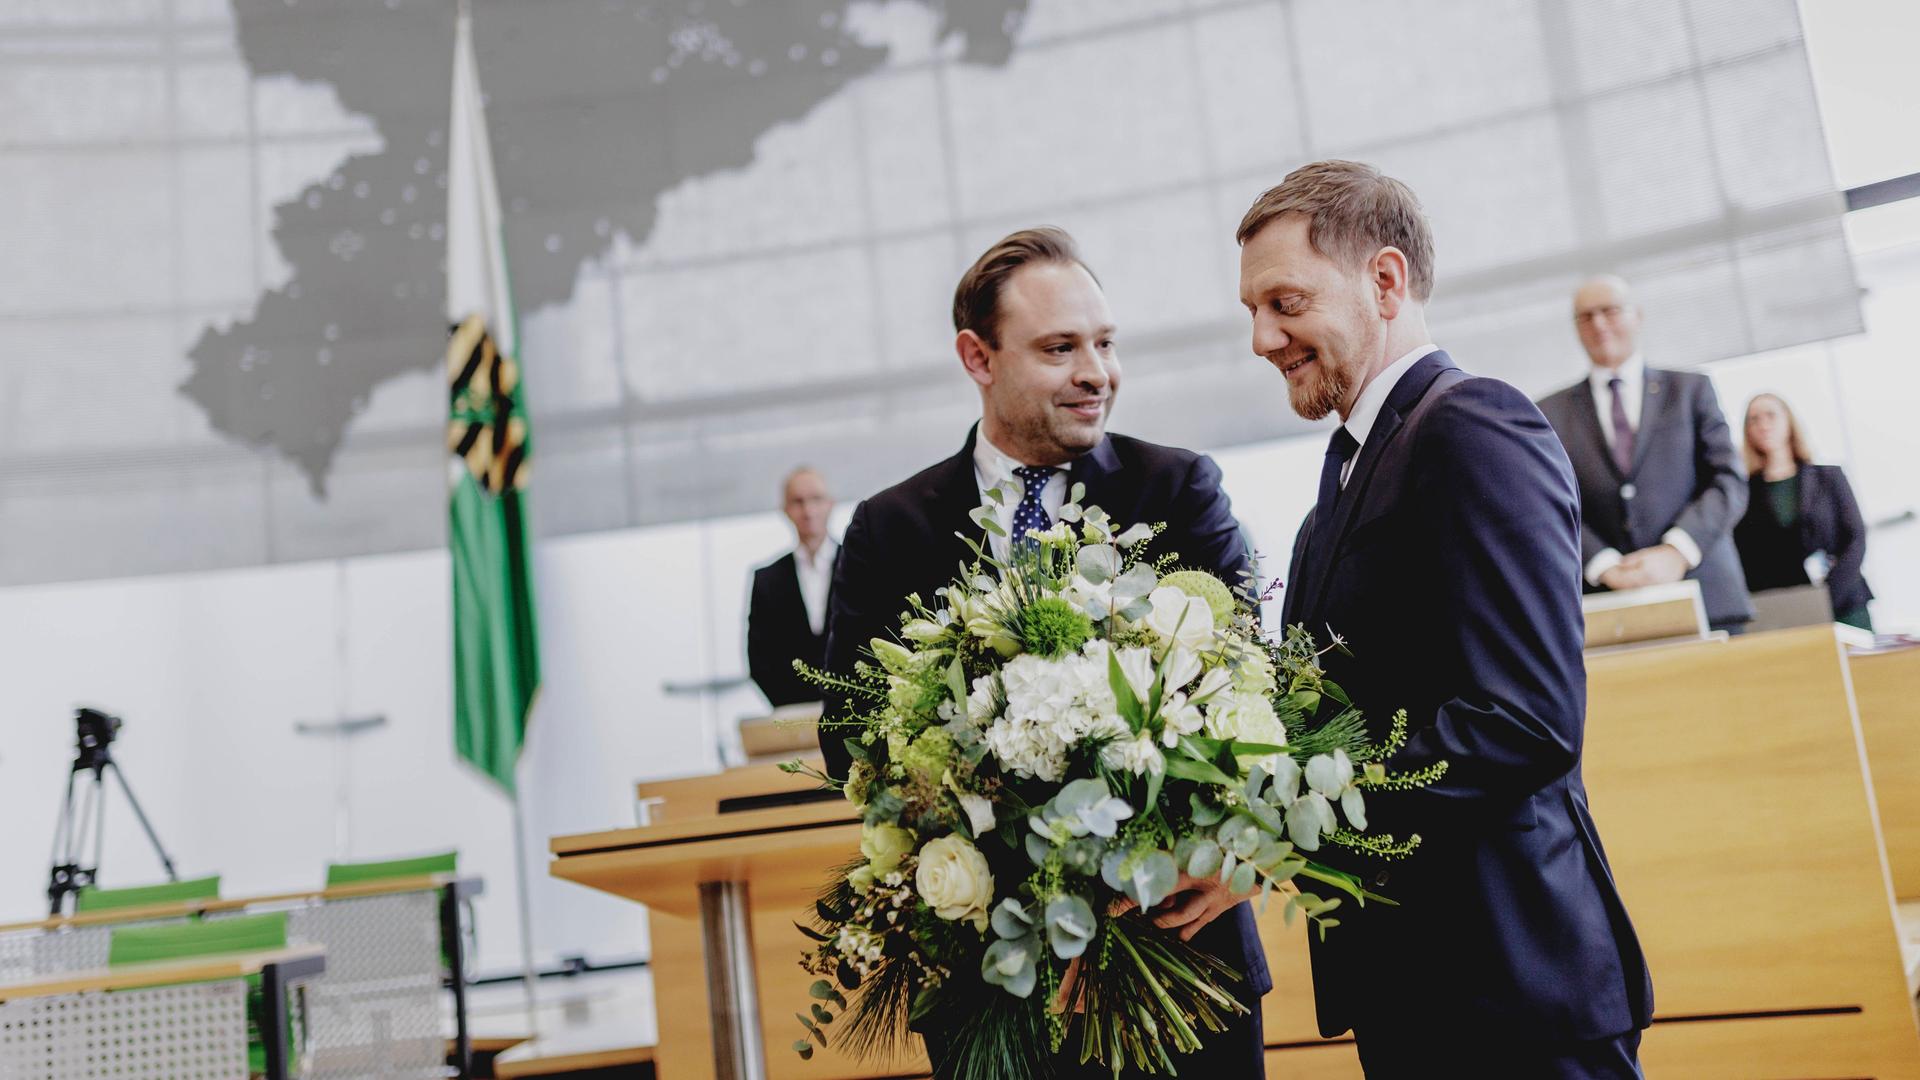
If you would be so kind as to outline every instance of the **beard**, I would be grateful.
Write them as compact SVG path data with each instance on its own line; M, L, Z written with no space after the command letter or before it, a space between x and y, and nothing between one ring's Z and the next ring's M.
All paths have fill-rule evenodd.
M1321 369L1315 378L1296 385L1288 383L1290 405L1297 415L1309 421L1318 421L1335 411L1346 401L1354 386L1354 372L1350 364L1334 362L1323 353L1315 361Z

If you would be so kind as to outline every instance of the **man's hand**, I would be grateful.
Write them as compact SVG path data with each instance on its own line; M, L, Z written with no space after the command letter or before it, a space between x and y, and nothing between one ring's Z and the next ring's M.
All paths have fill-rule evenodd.
M1182 871L1172 893L1147 913L1147 917L1159 928L1171 930L1177 929L1181 940L1189 942L1201 929L1237 905L1258 895L1258 886L1243 895L1235 893L1215 876L1196 878ZM1079 973L1082 957L1076 957L1069 964L1051 1006L1051 1012L1064 1012ZM1110 905L1108 916L1117 918L1136 907L1131 899L1120 897ZM1076 1002L1073 1012L1081 1011L1080 1003Z
M1669 544L1661 544L1639 550L1624 557L1622 565L1631 567L1640 579L1642 585L1666 584L1681 581L1689 569L1686 559L1677 548Z
M1236 894L1215 876L1197 878L1182 872L1172 893L1147 913L1149 919L1161 929L1178 930L1181 941L1190 941L1201 929L1238 904L1258 894L1257 888L1245 894Z
M1641 583L1637 575L1628 569L1624 559L1599 576L1599 584L1612 591L1622 591L1638 587Z

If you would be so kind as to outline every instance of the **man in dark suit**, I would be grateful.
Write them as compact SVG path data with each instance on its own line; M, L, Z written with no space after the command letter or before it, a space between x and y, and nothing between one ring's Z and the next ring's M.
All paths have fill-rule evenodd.
M1637 346L1643 317L1621 278L1602 275L1583 284L1573 298L1576 328L1593 367L1588 378L1538 403L1571 457L1581 497L1583 579L1587 591L1630 589L1691 578L1699 580L1710 625L1737 633L1754 616L1731 532L1746 508L1748 489L1726 423L1706 375L1647 368Z
M1421 790L1366 795L1370 830L1426 838L1411 858L1383 865L1334 847L1317 856L1357 874L1400 906L1343 904L1339 926L1310 944L1320 1031L1330 1037L1352 1029L1367 1076L1638 1077L1638 1037L1651 1018L1651 983L1589 812L1580 767L1585 705L1577 493L1565 453L1537 408L1509 384L1466 374L1430 342L1423 312L1432 286L1433 242L1412 190L1360 163L1329 161L1302 167L1256 201L1240 225L1242 299L1253 318L1253 350L1284 374L1294 409L1309 420L1340 414L1323 466L1318 501L1299 532L1284 596L1285 621L1344 638L1351 655L1330 651L1323 661L1381 737L1395 708L1408 711L1411 737L1389 767L1408 771L1447 761L1445 777Z
M795 550L754 572L748 616L747 643L749 674L773 707L821 699L819 690L802 679L792 667L796 658L817 669L825 661L826 627L831 601L831 580L838 549L826 527L834 504L823 477L815 470L804 466L790 473L783 486L783 510L795 530Z
M1014 233L987 251L962 278L954 298L955 345L963 368L979 389L983 415L957 454L860 503L845 534L835 578L827 668L849 674L874 637L894 637L909 593L928 601L973 558L962 532L1005 557L1014 527L1049 527L1074 484L1086 485L1082 506L1101 506L1118 525L1167 523L1152 552L1177 552L1181 566L1211 571L1232 586L1240 584L1248 553L1213 461L1199 454L1106 433L1105 426L1121 381L1113 320L1099 285L1061 229L1041 228ZM1271 986L1250 906L1213 880L1186 881L1158 914L1161 921L1248 976L1238 989L1251 1010L1226 1031L1210 1034L1199 1054L1177 1059L1182 1075L1250 1077L1265 1075L1258 1000ZM1017 477L1021 502L999 508L1005 537L981 531L969 518L987 488ZM849 763L842 730L822 727L821 742L830 774L844 776ZM938 1076L944 1039L932 1031L927 1046ZM826 702L828 720L846 715L846 704L830 692ZM1078 1065L1061 1063L1058 1076L1079 1076Z

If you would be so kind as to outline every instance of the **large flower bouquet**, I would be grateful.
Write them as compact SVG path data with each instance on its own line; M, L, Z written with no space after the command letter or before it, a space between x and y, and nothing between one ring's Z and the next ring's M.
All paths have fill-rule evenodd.
M975 544L975 562L930 602L909 596L897 642L877 638L853 678L801 670L855 701L851 715L837 719L854 759L843 791L864 818L861 857L835 872L802 930L816 943L802 963L818 976L795 1050L806 1058L832 1038L857 1056L902 1050L911 1030L938 1031L951 1080L1044 1078L1057 1056L1172 1075L1174 1054L1189 1052L1248 1006L1232 991L1243 973L1155 926L1146 915L1174 891L1182 876L1215 877L1241 895L1281 890L1288 920L1302 914L1326 934L1343 899L1300 891L1290 882L1308 877L1358 903L1383 901L1352 876L1309 858L1331 844L1390 859L1410 853L1420 839L1367 834L1363 792L1429 784L1445 767L1392 776L1382 764L1404 738L1404 713L1378 745L1345 694L1321 673L1319 648L1302 627L1270 642L1260 634L1253 591L1177 565L1177 553L1146 557L1159 526L1117 527L1075 487L1056 527L1018 539L1004 562ZM1001 536L994 507L1020 495L993 489L973 520Z

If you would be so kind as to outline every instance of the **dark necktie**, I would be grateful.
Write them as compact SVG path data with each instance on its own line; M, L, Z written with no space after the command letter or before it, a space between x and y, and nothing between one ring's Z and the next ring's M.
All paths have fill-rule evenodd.
M1612 449L1614 461L1621 473L1626 476L1631 473L1635 447L1635 433L1628 420L1623 400L1623 380L1616 375L1609 382L1611 394L1611 422L1614 434Z
M1334 508L1341 491L1341 475L1347 461L1353 457L1360 445L1343 425L1332 434L1324 457L1315 512L1315 538L1323 541L1334 515Z
M1059 470L1053 467L1018 466L1012 472L1023 481L1024 489L1022 497L1013 514L1011 534L1014 548L1033 547L1037 543L1028 536L1029 531L1043 531L1051 527L1053 522L1042 501L1042 494L1051 475Z

